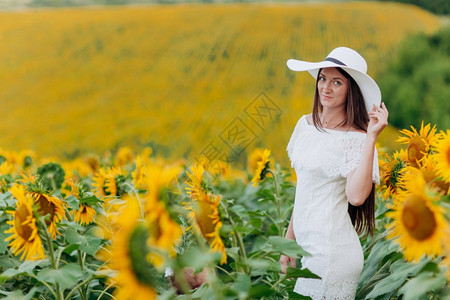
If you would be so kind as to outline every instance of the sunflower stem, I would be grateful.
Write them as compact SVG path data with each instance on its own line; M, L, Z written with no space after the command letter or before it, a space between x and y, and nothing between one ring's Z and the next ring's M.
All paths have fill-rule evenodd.
M102 292L101 290L101 292L97 299L97 300L101 300L99 299L105 294L111 297L111 299L116 299L113 295L107 292L107 290L113 286L114 286L114 283L109 284ZM100 290L92 290L92 292L96 292Z
M60 250L56 256L56 262L55 260L56 265L57 265L59 266L61 258L63 251L62 249L58 249Z
M282 218L281 207L281 199L278 186L278 182L277 177L273 171L269 169L268 172L268 173L272 174L272 176L274 179L275 194L274 196L276 205L278 221L280 221ZM282 227L280 223L281 222L276 222L276 226L278 230L279 235L282 236Z
M84 263L82 255L80 250L78 249L77 251L79 263L82 271L84 271Z
M56 283L57 294L58 298L57 296L56 300L62 300L64 299L62 290L61 289L59 283Z
M247 257L245 249L241 235L235 230L234 229L234 233L236 237L240 249L241 255L243 257L241 257L244 264L243 265L243 270L246 274L250 275L250 273L248 269L246 263L247 261Z
M43 227L44 227L44 231L46 239L50 254L50 259L53 269L57 270L58 269L55 258L54 250L51 238L47 227L45 223L41 217L40 221Z
M249 270L248 270L246 265L245 264L247 262L247 258L245 249L243 241L241 236L236 229L236 224L228 212L228 208L224 205L222 201L221 200L220 204L223 208L226 214L226 217L230 222L233 228L233 233L232 237L234 237L233 240L235 242L233 246L238 246L240 250L241 255L239 260L242 264L242 271L247 274L249 274ZM237 269L239 265L240 264L236 264Z
M57 270L58 269L58 265L56 263L55 255L51 237L48 231L48 229L45 223L41 217L40 221L44 229L44 231L46 239L50 254L50 259L53 269ZM56 300L61 300L63 299L62 292L60 288L59 283L56 283Z
M42 280L40 280L37 278L38 277L34 275L30 277L34 278L37 282L38 281L43 284L43 285L47 287L47 288L52 294L56 299L57 297L57 296L55 292L51 286L46 282Z

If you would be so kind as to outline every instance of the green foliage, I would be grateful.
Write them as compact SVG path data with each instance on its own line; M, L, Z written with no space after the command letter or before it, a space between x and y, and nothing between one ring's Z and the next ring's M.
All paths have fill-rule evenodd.
M297 278L320 278L309 270L302 267L300 259L309 254L293 241L284 238L294 201L295 187L290 178L289 169L282 168L276 163L268 172L266 177L256 188L240 179L226 179L211 175L203 177L208 192L222 197L218 209L222 226L220 236L226 249L227 263L220 264L222 254L210 251L210 242L194 231L185 231L175 257L166 259L166 266L171 268L184 294L178 295L164 276L164 268L156 268L146 259L151 247L147 239L152 232L141 223L133 229L127 239L131 269L141 283L154 287L161 299L311 299L292 292ZM18 257L12 255L5 243L0 243L0 294L8 299L111 299L115 288L107 279L113 276L114 270L105 269L104 262L97 260L97 252L112 242L105 237L99 237L95 232L102 224L79 225L70 219L59 222L58 227L61 234L52 239L39 228L46 254L46 259L34 261L20 261ZM423 258L418 264L405 261L396 243L386 239L387 204L378 197L376 213L376 228L374 236L365 238L361 241L365 259L365 265L360 278L356 299L444 299L449 292L445 275L446 270L440 265L440 259ZM180 191L167 198L167 206L185 229L188 225L185 209L179 204L190 200ZM12 217L4 211L14 209L15 201L9 192L0 193L0 240L6 238L5 230L9 227L6 221ZM68 209L78 209L81 203L97 206L104 202L87 192L78 198L72 195L65 198ZM196 273L208 270L208 282L195 289L190 289L183 275L188 268ZM287 268L286 275L281 272L279 258L281 254L297 258L296 268ZM125 175L122 183L128 185L131 192L137 194L130 177ZM164 193L169 194L171 189L163 189ZM179 189L183 192L185 187L180 184ZM42 215L39 223L45 224Z
M53 190L60 189L64 180L65 173L63 169L59 164L51 162L44 165L38 168L37 172L39 176L38 175L38 180L47 191L51 191Z
M441 15L449 14L450 12L450 1L446 0L378 0L381 1L388 1L392 2L392 1L404 3L413 4L418 6L433 13Z
M389 109L390 115L390 123L398 128L420 127L421 122L437 124L438 128L442 129L450 127L450 52L450 25L431 35L420 34L409 37L401 43L397 52L394 56L391 64L384 73L379 76L379 84L385 101Z

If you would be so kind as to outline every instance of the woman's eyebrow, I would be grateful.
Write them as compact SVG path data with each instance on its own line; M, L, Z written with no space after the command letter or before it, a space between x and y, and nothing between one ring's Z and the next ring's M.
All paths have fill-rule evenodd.
M333 80L339 79L338 80L344 81L345 80L341 77L333 77ZM319 73L319 77L320 76L326 77L327 76L322 73Z

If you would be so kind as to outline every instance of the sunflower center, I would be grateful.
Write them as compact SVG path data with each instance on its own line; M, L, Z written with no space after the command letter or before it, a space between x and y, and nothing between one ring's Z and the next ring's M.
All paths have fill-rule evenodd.
M52 219L55 214L55 205L48 200L44 195L39 195L37 200L38 206L39 207L38 212L43 216L47 215L48 213L50 216L50 220L52 220Z
M409 234L417 240L421 241L426 239L430 237L435 230L437 224L435 219L434 214L425 203L424 199L418 196L412 195L407 198L405 202L402 213L402 221L405 227Z
M419 161L423 158L424 154L427 150L427 146L424 140L424 139L419 136L415 136L411 138L408 148L408 158L410 162L414 162Z
M20 236L24 239L27 240L31 237L33 229L31 227L28 223L24 225L25 224L22 224L27 218L30 214L29 210L23 205L21 205L17 207L15 214L15 227L18 234Z

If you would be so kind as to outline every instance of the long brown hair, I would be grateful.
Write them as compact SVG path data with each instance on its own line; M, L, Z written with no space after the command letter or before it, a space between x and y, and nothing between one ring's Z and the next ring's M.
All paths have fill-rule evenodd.
M349 82L349 86L347 94L346 107L346 117L340 125L348 125L366 132L369 120L368 113L365 107L364 98L358 85L350 75L341 68L336 68L340 73L347 78ZM375 220L374 212L375 208L375 186L372 182L372 189L368 197L361 206L354 206L349 203L348 210L349 215L357 233L362 234L363 233L373 235ZM323 107L320 101L317 85L320 73L322 69L320 69L317 76L312 117L314 125L317 129L323 131L323 126L318 115L323 111Z

